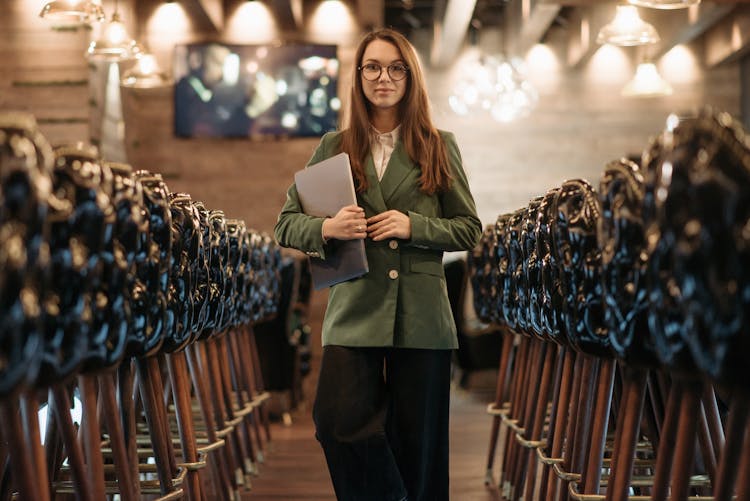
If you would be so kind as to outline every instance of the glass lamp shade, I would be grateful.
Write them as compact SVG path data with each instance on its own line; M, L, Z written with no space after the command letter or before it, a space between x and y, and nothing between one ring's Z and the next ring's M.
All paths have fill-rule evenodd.
M135 65L124 73L121 80L121 84L126 87L141 88L150 88L163 86L169 84L169 80L164 72L162 72L153 54L143 52L137 59Z
M621 93L623 97L655 97L671 95L673 92L671 85L661 77L656 67L653 63L642 63L637 66L635 76L626 84Z
M80 23L98 21L102 21L105 17L102 5L98 2L93 0L53 0L46 3L39 14L42 18L57 22L70 23Z
M124 24L117 13L114 13L110 21L103 24L101 34L91 42L87 50L87 57L95 59L111 60L114 61L132 57L131 50L133 46L133 41L130 37Z
M687 8L691 6L699 4L702 0L628 0L630 4L641 7L660 9L676 9Z
M640 18L636 7L632 5L618 5L615 17L612 22L606 25L599 31L596 41L600 44L610 44L620 46L633 46L651 44L659 42L660 38L654 26L644 21Z

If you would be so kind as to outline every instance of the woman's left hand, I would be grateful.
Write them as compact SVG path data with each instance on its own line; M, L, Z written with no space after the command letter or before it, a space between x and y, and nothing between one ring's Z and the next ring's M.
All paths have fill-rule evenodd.
M389 210L367 219L367 232L369 237L376 241L392 238L409 239L411 236L411 226L409 217L405 214L396 210Z

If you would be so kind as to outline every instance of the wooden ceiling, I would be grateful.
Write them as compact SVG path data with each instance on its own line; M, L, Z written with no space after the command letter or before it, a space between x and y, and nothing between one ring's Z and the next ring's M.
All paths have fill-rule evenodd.
M585 63L599 47L595 40L599 29L612 20L618 2L602 0L510 0L502 2L503 18L501 27L505 32L506 50L521 55L541 40L562 44L570 66L576 66ZM750 0L729 0L705 1L688 9L663 10L644 8L639 9L642 18L655 26L661 37L661 42L643 49L646 57L656 60L678 44L703 43L703 64L708 68L742 56L750 50ZM473 20L467 13L473 11L475 15L482 8L487 9L487 0L438 0L435 4L444 6L435 12L443 12L435 20L436 27L430 62L436 65L445 65L450 63L463 42L466 31ZM554 37L548 36L554 31Z
M539 41L561 43L569 65L576 66L588 60L598 48L595 39L599 29L611 20L618 2L613 0L343 0L349 3L364 29L381 25L391 26L406 32L414 30L431 30L433 34L430 61L435 67L451 64L470 30L493 28L502 29L507 51L522 54ZM743 56L750 49L750 0L704 0L700 5L688 9L664 10L640 8L641 17L655 26L661 37L661 42L647 48L647 57L658 58L678 44L703 43L703 64L709 67ZM304 11L318 0L265 0L273 9L284 31L293 32L303 24ZM180 2L217 29L221 31L226 0L180 0Z

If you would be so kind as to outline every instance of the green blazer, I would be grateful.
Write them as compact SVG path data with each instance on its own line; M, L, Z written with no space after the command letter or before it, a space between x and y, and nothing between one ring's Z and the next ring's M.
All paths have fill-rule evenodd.
M446 144L454 180L450 190L432 196L422 193L418 188L420 169L409 158L402 143L398 140L382 179L378 180L371 155L365 167L369 185L365 192L357 194L357 202L368 218L393 208L409 215L411 226L411 240L394 239L376 242L368 238L364 241L370 270L365 276L331 286L323 327L323 344L364 347L398 347L440 349L457 349L456 329L449 303L442 263L443 251L470 250L477 244L482 228L462 165L460 154L453 134L440 131ZM324 243L322 236L322 218L308 216L303 213L295 186L291 185L287 193L287 199L275 227L275 236L280 245L297 249L323 258L335 242ZM316 163L337 154L340 132L324 135L308 164Z

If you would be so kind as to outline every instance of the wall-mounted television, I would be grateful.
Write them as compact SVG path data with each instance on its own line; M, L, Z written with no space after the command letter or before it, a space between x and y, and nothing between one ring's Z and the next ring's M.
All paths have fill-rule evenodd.
M197 44L179 45L175 47L174 74L176 82L174 103L175 135L183 137L319 136L336 128L340 103L337 93L339 66L335 45L299 44L267 45L235 45L211 42Z

